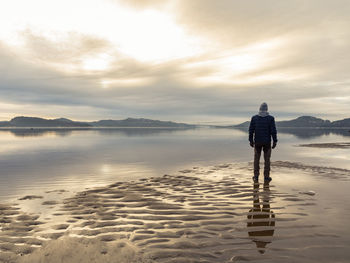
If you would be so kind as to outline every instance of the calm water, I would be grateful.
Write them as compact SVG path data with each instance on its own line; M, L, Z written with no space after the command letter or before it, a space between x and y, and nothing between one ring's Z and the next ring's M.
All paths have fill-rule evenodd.
M247 162L252 160L252 150L249 146L246 132L240 130L205 128L185 130L159 129L132 129L81 130L0 130L1 149L0 153L1 177L0 186L0 200L6 200L26 194L31 194L50 189L70 189L78 191L91 186L103 185L120 180L131 180L142 177L157 176L200 165L208 165L232 162ZM294 161L324 166L332 166L350 169L350 149L323 149L299 147L295 146L302 143L350 142L350 132L343 130L336 131L295 129L284 131L280 130L278 147L273 151L272 160Z

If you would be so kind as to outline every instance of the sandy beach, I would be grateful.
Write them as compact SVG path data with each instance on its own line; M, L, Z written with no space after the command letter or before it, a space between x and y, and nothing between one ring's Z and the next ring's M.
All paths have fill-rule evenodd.
M0 262L152 262L254 262L346 262L350 256L348 249L350 230L345 227L350 218L350 211L347 205L350 170L317 166L310 166L297 163L277 161L272 164L272 174L273 180L270 185L254 184L251 179L251 163L232 163L206 167L192 167L173 174L158 176L127 182L119 182L103 187L84 189L80 192L72 193L63 189L48 191L43 195L29 195L18 198L15 203L1 204L0 209Z

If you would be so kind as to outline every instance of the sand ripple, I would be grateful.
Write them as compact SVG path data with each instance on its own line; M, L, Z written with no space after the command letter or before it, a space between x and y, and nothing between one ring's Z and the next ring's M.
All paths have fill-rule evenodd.
M14 205L0 205L0 249L1 253L0 262L14 262L22 260L29 260L31 255L41 262L59 262L57 261L40 261L47 250L56 259L54 246L69 246L73 244L85 244L90 248L90 252L83 248L75 253L94 253L95 260L85 262L113 262L111 255L122 255L124 262L233 262L258 259L259 254L264 254L275 240L294 239L315 235L312 233L294 233L293 229L302 228L304 224L297 224L308 214L297 209L307 206L315 206L317 196L300 196L296 193L279 193L273 186L252 184L246 169L229 164L207 168L197 168L184 170L177 174L149 178L128 182L120 182L107 186L81 192L60 202L53 200L42 202L43 206L51 205L58 208L51 219L45 220L36 215L24 213ZM307 230L319 229L318 225L305 226ZM275 231L279 226L281 230L280 236L276 236ZM238 176L243 169L246 171L244 176ZM291 211L287 211L285 206L294 207ZM315 169L311 167L301 167L305 169ZM274 254L278 249L269 251ZM281 162L274 166L283 166ZM127 250L129 255L123 254ZM283 257L275 256L279 260ZM340 170L340 175L345 172Z

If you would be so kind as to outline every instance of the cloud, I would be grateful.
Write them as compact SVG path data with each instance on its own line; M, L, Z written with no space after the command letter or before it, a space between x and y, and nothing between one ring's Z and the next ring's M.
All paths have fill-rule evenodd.
M55 108L55 115L61 112L72 116L72 112L85 119L92 119L86 115L105 117L125 116L152 117L163 119L185 120L189 122L207 118L211 120L240 118L254 114L262 100L268 101L272 111L279 111L282 116L290 116L290 112L297 114L302 114L308 99L326 98L330 96L330 87L326 85L308 88L299 83L287 83L279 82L272 85L258 85L252 84L244 86L229 84L215 86L209 85L199 87L193 84L192 79L198 77L198 68L191 70L184 68L184 60L156 65L149 65L125 58L114 64L111 70L97 74L77 74L72 75L62 72L40 67L34 67L18 58L9 56L7 52L2 52L0 61L7 66L7 74L2 79L0 90L2 99L12 103L24 103L33 107ZM109 87L102 88L101 80L139 79L150 78L150 82L146 84L130 85L113 84L113 80ZM341 96L343 92L349 92L340 83L331 96ZM83 114L77 114L84 107L90 108ZM300 100L301 94L304 101ZM48 114L44 109L43 114Z
M50 67L59 68L66 71L73 71L81 68L94 69L103 69L108 66L109 61L116 51L112 46L110 42L101 38L75 32L70 32L64 33L56 32L54 38L35 33L34 33L28 29L20 33L21 38L23 42L23 46L21 54L22 58L30 60L36 63L40 63ZM92 63L96 64L91 66Z
M89 55L94 55L104 51L112 46L108 41L103 39L92 36L85 35L74 32L69 32L66 34L59 36L58 37L56 32L57 41L48 38L41 35L35 34L28 29L21 33L28 53L33 57L46 62L62 62L71 63L80 58Z
M156 9L166 6L170 2L172 1L156 0L122 0L116 1L118 0L112 0L113 2L117 2L124 5L131 7L140 9L149 8L158 8Z
M9 112L26 114L28 106L33 114L63 116L86 119L136 117L144 117L192 122L224 120L230 122L247 118L256 111L262 101L267 101L272 112L279 118L286 118L309 114L336 119L347 116L348 101L340 99L350 97L350 80L347 70L350 66L350 39L348 14L350 10L350 4L346 1L211 1L207 0L175 1L123 1L113 1L117 6L119 2L135 10L155 9L173 18L186 33L199 39L200 52L161 60L142 60L125 53L112 41L97 34L88 34L76 31L56 32L52 36L29 29L20 32L23 43L21 47L0 43L0 93L2 106L11 105ZM129 34L138 34L136 30Z
M284 67L293 67L311 71L320 71L320 75L330 70L329 75L336 74L343 74L349 61L350 45L350 34L347 29L350 25L348 18L350 10L350 5L348 1L270 1L233 1L225 0L221 1L199 0L192 1L180 1L177 20L193 34L203 35L218 45L218 49L235 49L255 43L272 41L277 38L284 40L283 45L275 47L270 56L279 58L277 66L282 63L280 68L283 72ZM260 68L263 70L274 65L269 63Z
M302 0L282 1L269 0L265 1L254 0L252 1L236 1L224 0L220 1L202 0L187 1L183 0L179 1L177 14L178 20L186 27L193 29L193 33L203 33L213 37L215 40L228 41L228 44L243 44L261 40L293 32L305 32L316 29L319 33L323 34L328 32L320 32L321 29L340 26L338 22L342 23L346 21L350 8L348 1L344 0L326 1L328 0L312 0L307 2ZM347 22L340 31L344 32Z

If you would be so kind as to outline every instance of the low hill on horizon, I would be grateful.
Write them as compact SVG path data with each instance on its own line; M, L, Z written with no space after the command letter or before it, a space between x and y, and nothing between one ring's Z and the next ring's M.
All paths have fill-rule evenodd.
M128 118L120 120L116 120L110 119L88 122L75 121L65 118L48 119L36 117L17 116L9 121L0 121L0 127L15 128L21 127L26 128L43 127L52 128L56 127L61 128L89 128L100 127L98 128L106 127L110 128L115 127L134 127L145 128L149 127L172 128L194 128L200 126L192 124L180 123L169 121L164 121L141 118ZM276 121L277 128L350 128L350 118L348 118L331 122L331 121L311 116L302 116L295 119L284 121ZM237 125L221 126L213 126L211 127L224 128L249 128L250 120Z
M101 120L93 122L89 122L92 126L97 127L185 127L193 127L196 125L192 125L183 123L179 123L168 121L153 120L149 119L141 118L126 118L128 119L118 120Z
M91 125L87 123L74 121L64 118L50 119L41 118L37 117L31 117L19 116L14 118L9 121L1 121L0 123L0 127L91 127Z
M90 122L85 122L73 121L69 119L65 118L48 119L36 117L30 117L20 116L14 118L9 121L0 121L0 127L21 127L25 128L42 127L81 127L140 127L162 127L185 128L189 128L197 126L183 123L179 123L168 121L153 120L149 119L141 118L129 118L121 120L102 120Z
M295 119L290 120L286 121L276 121L276 124L277 128L349 128L350 126L350 118L348 118L341 120L334 121L332 122L328 120L323 120L323 119L311 116L302 116ZM222 126L220 127L235 128L248 128L250 124L250 121L247 121L237 125L226 126Z

